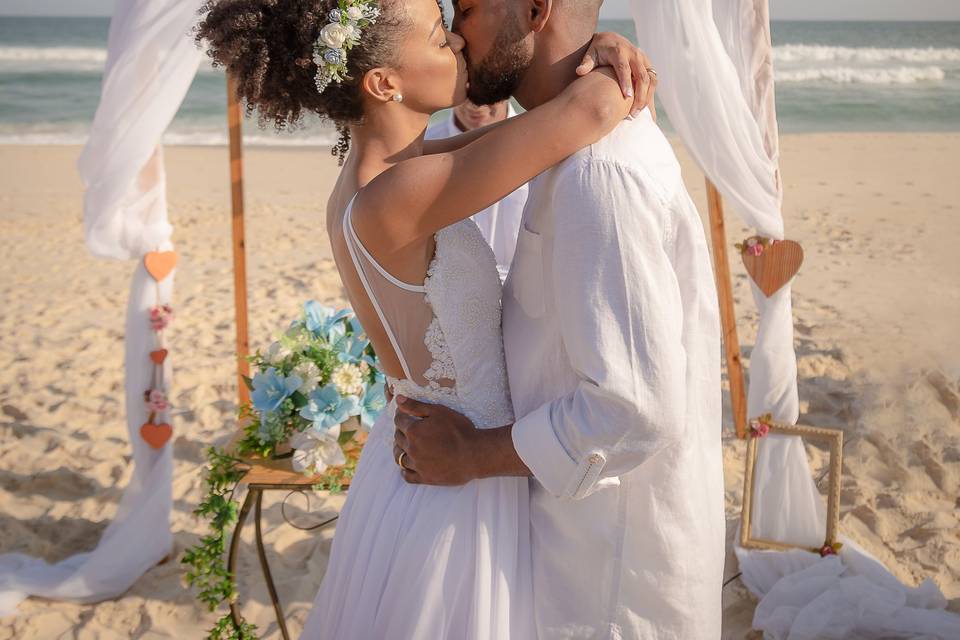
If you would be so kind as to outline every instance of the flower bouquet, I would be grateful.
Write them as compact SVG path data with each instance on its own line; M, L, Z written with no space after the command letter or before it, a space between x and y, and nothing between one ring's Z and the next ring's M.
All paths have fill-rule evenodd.
M315 475L348 463L343 451L356 432L343 426L351 418L358 417L360 425L368 429L386 405L384 377L376 368L375 354L360 325L349 310L336 311L309 300L300 318L294 321L283 335L263 352L259 351L249 359L257 372L252 379L244 379L251 391L251 403L240 409L245 423L243 439L236 445L240 454L254 453L264 457L278 457L292 447L292 466L297 471Z
M309 300L299 318L267 349L248 358L256 371L253 377L243 379L251 391L251 402L239 408L244 434L230 449L210 447L205 477L207 492L194 514L210 521L210 532L185 552L180 562L186 567L185 584L198 590L198 599L212 611L237 597L236 581L224 564L226 540L240 510L233 493L255 457L271 458L291 456L294 470L315 477L313 488L339 492L353 474L363 439L356 428L347 428L350 423L369 428L386 405L385 380L376 367L376 356L351 310L337 311ZM257 628L244 620L237 624L229 614L222 616L208 634L209 640L254 640Z

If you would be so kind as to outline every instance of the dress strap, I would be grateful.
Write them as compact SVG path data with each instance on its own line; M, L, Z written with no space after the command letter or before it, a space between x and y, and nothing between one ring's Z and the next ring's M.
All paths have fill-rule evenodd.
M425 291L424 287L417 288L402 282L392 276L372 257L359 240L353 227L351 216L353 203L356 197L356 193L348 204L343 217L343 229L344 239L352 259L355 269L388 337L407 379L413 380L412 374L389 322L379 303L369 282L364 268L357 253L358 248L374 268L385 278L392 283L408 291Z
M348 232L352 242L359 250L370 264L387 280L392 284L407 291L418 293L425 293L426 289L423 285L415 285L403 282L392 275L369 253L359 238L352 223L352 206L357 194L355 194L348 205L344 217L345 237Z

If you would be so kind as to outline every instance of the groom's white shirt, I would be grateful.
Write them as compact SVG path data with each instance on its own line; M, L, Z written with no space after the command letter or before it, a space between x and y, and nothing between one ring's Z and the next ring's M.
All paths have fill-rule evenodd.
M620 124L612 133L531 181L517 249L503 296L503 328L510 386L517 421L513 428L514 447L531 470L531 532L533 545L535 610L540 640L569 638L697 640L720 637L725 520L721 449L720 331L716 292L702 222L683 184L675 154L647 111Z

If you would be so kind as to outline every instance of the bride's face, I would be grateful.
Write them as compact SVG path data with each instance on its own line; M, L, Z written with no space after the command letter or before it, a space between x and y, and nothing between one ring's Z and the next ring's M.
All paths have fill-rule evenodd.
M437 0L403 0L405 12L410 23L399 54L399 72L402 79L402 91L404 102L409 108L425 113L430 113L459 104L466 98L466 65L461 52L465 41L459 36L445 29Z

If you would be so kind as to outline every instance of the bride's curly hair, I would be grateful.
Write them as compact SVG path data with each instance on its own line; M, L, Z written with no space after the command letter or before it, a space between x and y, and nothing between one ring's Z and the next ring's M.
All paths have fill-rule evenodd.
M408 23L399 0L381 0L378 4L382 13L376 22L364 28L359 43L350 49L347 63L348 75L341 83L331 83L321 95L315 85L316 65L313 61L313 48L321 30L328 22L328 13L339 5L336 0L206 0L200 10L202 17L195 29L195 42L206 47L215 67L224 67L235 78L238 96L245 101L247 116L258 110L258 122L261 127L272 121L277 131L296 129L301 123L304 111L313 112L335 123L339 137L332 151L342 165L350 144L349 124L359 124L364 117L360 83L365 73L373 68L395 64L400 41Z

